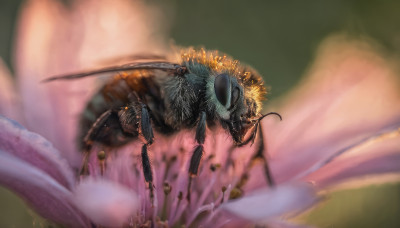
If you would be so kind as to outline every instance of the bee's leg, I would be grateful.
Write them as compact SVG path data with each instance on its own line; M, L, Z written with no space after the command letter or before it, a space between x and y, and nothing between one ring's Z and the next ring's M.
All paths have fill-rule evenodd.
M142 150L141 154L143 171L145 180L148 183L150 192L150 198L153 203L154 194L153 181L153 177L151 165L147 149L149 145L153 144L154 136L153 131L150 120L150 116L146 105L142 104L141 111L141 119L140 123L141 129L141 133L146 141L146 143L142 146Z
M199 168L200 162L204 152L204 148L203 145L205 141L206 121L206 114L203 110L200 114L200 116L199 121L197 125L195 138L198 144L195 149L193 153L190 161L189 170L189 180L187 194L187 200L190 201L191 193L191 187L192 179L197 176Z
M271 187L275 185L275 183L271 173L267 158L266 157L266 152L263 150L265 149L263 133L262 129L262 125L260 123L259 131L259 135L258 133L259 139L259 143L258 143L256 152L253 156L252 158L252 162L259 160L263 163L264 167L265 177L268 184Z
M84 155L83 158L82 167L81 165L80 175L89 175L88 164L90 153L92 149L93 144L99 136L106 126L106 122L110 119L114 117L114 115L112 115L113 111L112 110L108 110L105 112L99 117L97 119L93 124L87 133L83 140L83 147L82 145Z
M266 154L264 150L264 141L262 129L262 125L260 125L258 131L259 129L259 134L256 135L259 137L259 142L258 142L256 150L254 154L251 158L250 161L247 166L244 170L241 176L234 189L235 190L232 190L230 195L230 199L235 199L241 196L242 194L242 187L247 183L249 176L249 172L252 167L258 162L262 162L264 166L264 172L267 184L272 188L275 184L274 180L271 173L268 161L266 157Z

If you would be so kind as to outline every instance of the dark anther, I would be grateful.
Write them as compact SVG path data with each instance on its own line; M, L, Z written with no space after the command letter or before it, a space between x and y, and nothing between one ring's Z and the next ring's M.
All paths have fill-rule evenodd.
M243 173L239 181L236 186L238 188L240 188L244 186L247 182L249 178L248 174L247 173Z
M106 155L105 151L99 151L97 154L97 159L98 157L100 167L100 171L101 175L103 175L106 167L105 161L106 157Z
M183 199L183 194L181 190L178 194L178 199L181 200Z
M169 161L171 162L175 162L177 160L177 156L175 155L171 157Z
M105 151L99 151L97 155L98 160L103 161L105 160L106 156L106 155Z
M226 186L222 186L221 191L224 192L228 189L227 188Z
M236 199L242 196L243 193L242 190L236 187L232 189L230 193L229 199Z
M213 164L210 165L210 170L214 172L216 169L215 165Z
M171 185L170 185L166 182L164 182L163 186L164 194L167 195L172 191L172 189Z
M223 195L222 196L220 204L221 202L221 205L224 201L225 195L225 191L226 193L227 187L226 186L222 186L221 190Z
M213 172L217 170L217 169L221 167L221 164L217 163L218 164L211 164L210 167L211 171L213 171Z
M90 174L89 171L88 163L90 152L91 151L84 151L84 155L82 165L80 172L80 176L88 175Z

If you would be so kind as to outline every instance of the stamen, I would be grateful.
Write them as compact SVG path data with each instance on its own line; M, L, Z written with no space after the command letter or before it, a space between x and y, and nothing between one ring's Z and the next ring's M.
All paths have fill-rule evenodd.
M90 151L86 149L83 153L84 153L83 157L82 166L80 172L80 177L85 176L90 174L89 171L88 163L90 154Z
M151 227L152 223L150 220L145 221L147 222L141 224L140 227L143 228L151 228L152 226Z
M100 169L101 176L105 175L104 174L105 168L106 168L106 164L105 159L106 161L106 155L105 151L101 150L103 151L99 151L97 155L98 161L99 161Z
M168 228L169 228L168 222L167 220L163 220L157 216L156 218L156 222L157 226L155 227Z
M242 188L247 182L249 178L247 171L248 171L248 167L245 172L242 175L240 179L236 185L236 188Z
M214 208L214 203L209 203L211 204L204 205L198 208L192 215L188 220L186 224L187 227L192 227L190 226L195 220L195 219L205 212L211 212Z
M222 186L221 190L222 192L222 197L220 203L221 205L224 201L225 195L225 193L227 189L227 187L226 186Z
M191 199L191 188L192 180L193 178L191 174L190 173L189 178L187 191L187 195L186 198L189 203Z
M229 167L230 166L232 166L233 170L235 168L235 164L233 159L232 158L233 151L237 148L235 145L232 145L229 149L227 154L226 161L224 167L225 172Z
M166 196L170 194L169 193L172 191L172 187L167 183L169 182L164 182L163 187L164 193Z
M168 199L169 194L171 193L172 189L171 185L167 182L164 182L163 186L164 194L164 198L163 207L161 215L161 219L164 220L168 219L167 218Z
M213 172L208 184L204 189L202 189L200 197L197 199L197 203L195 208L198 208L202 206L205 202L208 196L209 196L213 189L213 187L217 179L217 174L214 172Z
M241 189L247 182L249 178L248 173L248 172L250 165L247 166L247 167L241 176L241 177L235 187L231 190L230 194L229 199L236 199L242 196L243 193Z
M229 199L231 200L232 199L237 199L241 197L243 193L242 190L236 187L232 189L230 193Z
M216 156L214 154L210 154L207 158L206 160L208 161L214 158Z
M216 164L212 164L210 165L210 169L213 173L214 172L219 168L221 168L221 164L217 163Z
M172 213L170 216L169 222L170 220L170 224L174 224L177 220L178 222L182 216L182 215L186 208L187 210L188 205L187 201L183 201L183 193L180 191L178 195L178 201L175 212L172 217Z

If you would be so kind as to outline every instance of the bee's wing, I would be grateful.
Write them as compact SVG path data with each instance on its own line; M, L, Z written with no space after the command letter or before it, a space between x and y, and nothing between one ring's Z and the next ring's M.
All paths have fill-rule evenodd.
M166 71L170 71L174 74L180 74L179 71L183 66L169 62L159 61L155 61L153 62L135 62L122 65L116 66L107 67L95 70L77 73L62 75L54 76L43 80L42 82L48 82L56 80L71 80L91 76L97 75L102 73L106 73L122 71L137 70L146 69L150 69Z

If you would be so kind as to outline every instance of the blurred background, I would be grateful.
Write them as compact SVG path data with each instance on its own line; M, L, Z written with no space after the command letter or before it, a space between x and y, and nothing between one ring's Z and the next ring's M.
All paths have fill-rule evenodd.
M311 63L318 44L329 35L337 33L345 33L350 36L367 37L375 40L386 54L396 57L400 52L400 1L378 1L292 1L215 1L208 0L200 1L189 1L179 0L153 1L145 3L159 8L162 13L161 17L166 35L175 43L182 46L203 46L209 49L217 49L251 65L260 72L271 89L270 100L284 94L298 82ZM400 184L387 184L376 186L369 186L361 189L341 191L333 194L325 203L300 219L308 223L323 227L400 227ZM40 227L40 219L24 206L23 202L7 190L0 188L0 227ZM22 0L0 0L0 56L13 72L12 56L15 27Z

